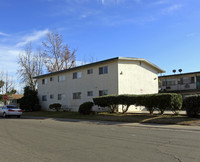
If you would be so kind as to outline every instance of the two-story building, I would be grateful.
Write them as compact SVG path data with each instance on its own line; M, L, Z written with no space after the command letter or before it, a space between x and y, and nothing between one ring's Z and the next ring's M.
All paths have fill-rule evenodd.
M111 94L149 94L158 93L158 73L162 73L165 71L148 61L144 59L132 58L120 57L116 57L111 59L105 60L76 67L60 71L42 75L34 77L38 82L38 94L41 105L43 109L48 109L49 105L53 103L59 103L63 105L63 107L70 108L74 111L78 111L79 105L87 101L92 101L93 98L99 96Z
M200 94L200 72L192 72L190 73L186 73L170 75L162 76L159 77L160 83L160 92L170 92L179 93L183 95L183 97L190 95L196 94Z

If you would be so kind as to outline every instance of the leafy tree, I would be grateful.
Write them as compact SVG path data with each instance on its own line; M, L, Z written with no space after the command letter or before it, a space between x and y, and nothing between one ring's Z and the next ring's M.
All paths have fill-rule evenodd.
M70 51L68 45L63 43L62 35L60 35L56 32L52 32L47 34L46 41L42 42L44 49L42 55L44 59L44 62L48 71L51 72L59 71L62 70L70 68L75 66L75 54L76 50Z
M38 98L37 94L37 91L36 91L29 86L26 86L24 89L24 97L20 99L20 105L21 109L28 111L37 111L41 110L41 105L40 107Z

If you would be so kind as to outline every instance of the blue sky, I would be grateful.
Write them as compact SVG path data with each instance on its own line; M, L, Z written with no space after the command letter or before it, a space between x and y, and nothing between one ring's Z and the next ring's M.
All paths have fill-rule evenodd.
M171 74L173 69L177 69L182 68L184 72L200 71L199 67L200 53L200 0L27 0L0 0L0 70L7 71L16 78L16 71L18 67L17 62L17 55L24 49L24 45L31 40L35 48L41 45L41 41L44 40L46 34L51 31L57 31L64 36L64 42L68 44L71 49L77 49L76 58L80 61L90 60L91 56L95 60L102 60L118 56L125 57L130 57L145 58L165 70L167 74Z

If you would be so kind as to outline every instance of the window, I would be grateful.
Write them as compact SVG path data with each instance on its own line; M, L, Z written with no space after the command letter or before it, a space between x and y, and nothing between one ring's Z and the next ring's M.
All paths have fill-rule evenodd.
M47 84L47 79L42 79L42 84Z
M81 72L76 72L74 73L73 74L73 79L76 79L81 78L82 74Z
M58 100L65 100L65 94L58 94Z
M75 92L77 93L73 93L73 99L81 99L81 92Z
M105 67L99 67L99 74L107 74L108 72L108 66L103 66Z
M42 96L42 101L47 101L47 96L45 95Z
M93 74L93 69L88 69L87 72L87 74Z
M195 78L193 77L184 77L179 79L181 80L177 82L179 83L177 84L190 84L195 83Z
M99 92L99 96L108 95L108 90L100 90Z
M88 91L87 94L87 96L93 96L93 91Z
M50 96L50 99L53 99L54 97L54 95L52 93Z
M62 75L58 76L58 82L66 81L65 80L65 75Z
M54 79L54 77L50 77L50 81L53 81Z
M176 79L166 79L168 80L163 80L162 83L163 86L169 86L176 85Z

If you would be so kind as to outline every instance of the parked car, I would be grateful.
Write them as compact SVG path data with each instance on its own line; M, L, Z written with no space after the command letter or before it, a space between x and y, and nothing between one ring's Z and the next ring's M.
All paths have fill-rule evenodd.
M12 105L5 105L1 107L0 108L0 116L6 117L9 116L18 116L16 117L20 118L22 114L22 110L16 106Z

